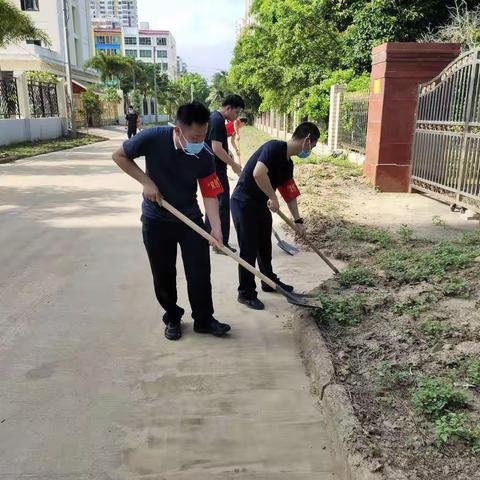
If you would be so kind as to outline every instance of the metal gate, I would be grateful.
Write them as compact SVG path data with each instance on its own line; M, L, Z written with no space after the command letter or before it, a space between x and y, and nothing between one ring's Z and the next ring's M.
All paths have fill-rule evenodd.
M446 67L441 74L431 81L419 86L415 132L412 159L411 189L424 192L450 204L480 212L480 49L475 49L462 55Z

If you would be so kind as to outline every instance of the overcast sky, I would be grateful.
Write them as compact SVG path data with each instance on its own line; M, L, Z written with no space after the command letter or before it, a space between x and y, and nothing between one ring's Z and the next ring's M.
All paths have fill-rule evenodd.
M236 39L236 25L244 18L245 4L244 0L138 0L139 16L139 21L149 21L151 29L164 29L172 31L177 43L177 53L187 62L189 71L197 72L209 78L217 71L228 69Z

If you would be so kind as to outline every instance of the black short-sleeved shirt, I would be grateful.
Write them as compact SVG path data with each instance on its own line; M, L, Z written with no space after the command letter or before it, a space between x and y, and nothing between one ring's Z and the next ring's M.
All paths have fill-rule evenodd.
M269 199L266 194L261 190L254 179L253 174L257 162L262 162L269 170L268 175L274 191L279 187L293 178L293 174L294 166L291 158L287 157L287 143L283 141L271 140L264 144L254 153L245 166L231 197L244 202L250 201L265 202Z
M202 214L197 201L197 184L199 179L207 178L216 172L213 157L205 148L198 156L188 155L181 149L176 149L173 138L173 127L154 127L143 131L123 143L123 148L126 155L131 161L138 157L145 156L146 160L146 173L156 184L165 200L191 219L201 218ZM164 221L178 221L175 217L156 203L144 198L142 205L143 217L150 219Z
M127 123L129 128L131 129L136 127L138 119L139 118L137 113L128 113L126 116Z
M208 146L212 149L212 140L216 141L221 142L224 149L227 153L229 151L228 146L228 138L226 126L225 119L219 111L215 111L211 113L210 117L208 130L207 141ZM219 158L215 156L216 168L227 170L227 164Z

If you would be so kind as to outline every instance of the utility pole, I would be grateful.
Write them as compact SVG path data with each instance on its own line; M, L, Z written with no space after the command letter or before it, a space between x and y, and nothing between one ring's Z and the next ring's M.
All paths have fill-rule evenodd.
M154 98L155 118L155 123L158 123L158 119L157 98L157 82L156 61L156 46L153 47L154 65Z
M77 136L76 135L76 127L74 119L73 108L74 108L73 101L72 79L71 70L70 50L69 41L68 28L69 16L67 6L67 0L62 0L63 15L64 23L64 31L65 53L66 82L67 96L67 125L73 137Z

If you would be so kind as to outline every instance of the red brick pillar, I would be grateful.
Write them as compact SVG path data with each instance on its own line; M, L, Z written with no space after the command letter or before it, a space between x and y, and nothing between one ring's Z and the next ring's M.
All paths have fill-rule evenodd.
M410 168L418 84L432 79L460 54L460 44L421 43L405 42L403 43L385 43L373 49L372 68L366 152L366 160L364 166L364 173L382 192L408 192L409 186Z

